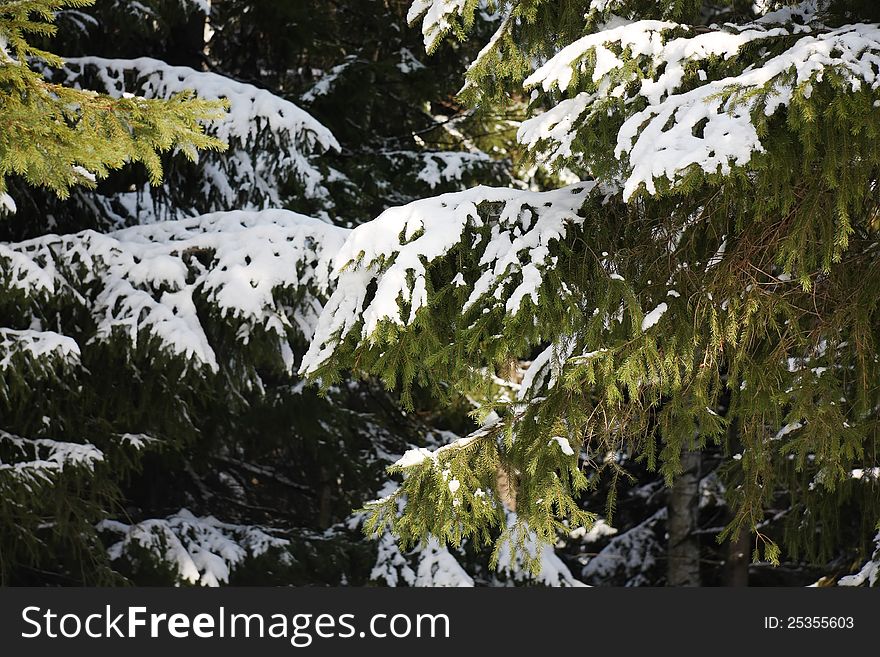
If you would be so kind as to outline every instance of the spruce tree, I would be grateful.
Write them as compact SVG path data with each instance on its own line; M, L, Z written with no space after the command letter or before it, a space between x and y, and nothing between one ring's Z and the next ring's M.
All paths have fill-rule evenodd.
M431 539L413 550L401 550L390 533L375 543L363 540L354 510L391 486L383 469L413 444L437 448L450 434L439 429L471 425L456 409L424 408L419 420L398 410L395 399L372 382L344 381L319 396L294 375L330 289L329 262L348 234L346 228L396 203L482 181L509 184L513 168L504 149L513 125L503 116L474 115L454 102L448 80L415 58L421 35L404 25L402 7L355 3L324 14L286 3L99 2L92 6L73 6L54 15L61 32L45 46L64 55L64 61L29 60L34 79L110 103L166 104L197 93L185 108L206 108L205 145L228 148L188 161L169 150L147 164L163 177L160 185L134 157L121 157L113 175L68 188L63 199L21 174L8 179L16 210L0 223L0 308L2 312L2 467L8 482L0 572L4 583L340 584L445 585L533 580L513 554L496 574L478 549L453 551ZM550 548L537 551L548 565L540 581L550 585L578 583ZM362 85L364 75L385 81L402 99ZM348 116L352 93L365 91L362 113ZM466 53L449 51L445 71L455 71ZM304 25L294 40L286 38L292 22Z
M320 532L289 526L289 517L304 524L318 508L322 515L345 515L360 501L347 498L375 464L337 459L340 473L317 468L312 481L296 482L296 473L347 441L356 453L396 441L362 404L366 389L340 390L332 403L299 394L289 374L324 292L326 251L341 243L342 229L289 211L256 209L273 201L282 184L319 191L321 174L308 159L314 146L335 147L331 133L297 106L268 92L212 73L145 58L82 57L94 28L104 49L106 31L139 29L155 55L182 15L180 3L152 3L101 3L92 14L59 12L59 24L85 27L62 34L63 69L47 69L45 61L29 60L35 82L102 105L105 122L115 106L145 108L131 127L139 152L158 151L146 162L148 175L166 174L161 185L151 186L124 142L99 142L113 157L106 166L125 169L104 181L104 171L58 200L34 186L24 170L14 168L9 188L16 206L1 228L7 239L27 239L2 245L2 407L4 496L2 581L21 583L118 582L219 584L241 576L245 582L331 581L347 571L360 572L349 555ZM171 148L232 147L220 157L205 156L179 167ZM313 481L347 476L355 481L325 503ZM155 21L131 22L131 10L150 12ZM82 129L76 145L97 160ZM302 434L280 431L293 415ZM242 211L198 214L225 206L246 208ZM266 513L277 506L291 509L288 515ZM39 152L45 145L36 138L26 143ZM269 423L271 440L256 440ZM52 230L96 229L57 235ZM290 465L274 461L293 452ZM193 100L196 91L217 100ZM263 530L261 520L282 527Z
M778 561L781 549L822 561L858 548L870 555L877 522L878 335L875 190L878 172L880 16L872 3L839 0L802 2L521 1L489 3L506 16L468 70L462 95L478 109L530 97L530 117L519 127L518 138L538 162L575 174L579 182L547 192L478 187L390 209L352 232L334 259L335 291L325 307L301 371L329 385L347 370L378 375L407 402L412 388L428 386L440 398L452 387L482 400L478 417L489 422L476 433L434 451L412 450L396 466L407 476L397 492L371 505L370 530L386 526L411 543L432 535L455 545L467 540L495 541L497 557L510 542L523 549L531 535L548 544L573 525L590 526L598 509L582 509L580 496L603 480L624 480L631 459L673 481L681 474L683 452L721 450L723 480L733 515L720 539L753 533L753 560ZM448 37L466 39L483 6L478 1L416 0L408 16L422 25L429 50ZM484 393L492 375L521 359L532 361L517 399ZM507 527L500 474L516 500L517 526ZM784 505L783 526L768 522L768 508ZM616 486L611 485L605 512L614 512Z
M117 436L105 445L109 432L80 432L72 421L57 422L64 408L82 398L73 371L82 364L79 344L29 309L38 295L63 287L63 277L52 266L42 269L35 261L40 245L20 249L0 246L3 289L0 370L0 402L2 410L0 484L3 492L0 513L5 528L0 573L3 581L21 563L35 563L48 553L66 562L71 557L94 567L99 579L104 571L95 529L87 521L102 505L112 503L116 489L100 478L109 458L118 459L119 477L131 466L130 451L139 445L137 436ZM84 7L91 2L80 0L53 2L35 0L0 4L0 115L5 126L0 141L0 194L6 214L16 211L16 200L6 191L10 176L65 198L75 186L93 187L112 171L131 163L142 163L152 184L157 184L162 177L161 154L175 150L194 160L199 150L223 148L223 143L205 133L205 124L224 115L223 103L199 99L190 91L172 94L168 99L120 98L66 87L47 81L34 67L61 65L58 57L33 45L34 38L54 35L54 13L66 7ZM88 261L77 258L70 265L81 272L89 267ZM60 297L77 292L59 289Z

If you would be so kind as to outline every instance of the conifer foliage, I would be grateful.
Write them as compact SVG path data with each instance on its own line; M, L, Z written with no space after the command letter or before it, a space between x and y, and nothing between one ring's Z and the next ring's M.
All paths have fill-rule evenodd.
M517 136L537 161L570 170L585 182L530 198L482 188L420 201L385 214L352 232L334 261L338 285L322 316L302 371L328 381L342 368L375 373L406 394L412 385L469 390L511 360L531 360L527 383L517 400L485 398L480 414L500 416L493 425L434 453L412 452L397 464L407 475L397 494L373 505L372 527L389 524L408 542L432 533L452 542L485 538L504 522L497 473L503 470L514 481L517 514L543 541L552 542L565 521L591 522L577 500L600 476L625 477L621 454L660 470L668 482L678 475L682 450L719 447L727 454L723 470L733 516L721 538L753 532L755 560L779 561L781 544L791 553L828 557L854 529L866 547L879 517L876 473L878 428L877 204L880 34L875 10L860 2L738 3L521 0L493 4L506 17L468 70L464 93L477 106L529 94L530 114ZM481 9L480 2L423 0L413 3L409 19L420 21L429 50L447 35L465 39ZM764 513L783 496L787 499L785 532L770 536ZM840 504L855 500L860 514L841 518ZM399 499L407 500L403 515L392 512Z
M291 583L411 585L654 583L670 512L655 501L686 469L696 511L724 515L719 541L746 539L755 562L813 562L848 586L878 583L880 379L876 188L880 174L880 12L864 1L441 0L334 2L318 11L301 3L157 0L0 0L0 446L0 580L5 583Z
M6 211L0 230L0 484L3 490L0 578L4 583L297 583L474 584L456 555L437 542L401 553L390 534L380 544L363 539L355 511L389 483L383 469L411 444L440 445L424 424L399 412L393 399L371 382L343 381L320 397L294 375L331 286L330 263L352 225L394 202L406 202L432 190L459 189L474 178L509 180L508 165L480 149L492 141L491 130L471 138L473 119L453 106L426 112L418 98L444 98L443 79L429 76L407 46L419 33L405 27L400 9L386 7L375 20L396 36L364 39L359 48L375 47L368 59L346 51L352 16L301 15L312 22L299 42L283 41L286 22L268 21L278 4L101 1L94 3L7 2L9 54L3 61L2 106L20 134L2 154ZM338 113L362 75L390 75L407 96L387 112L381 92L363 99L370 110L363 132L346 131ZM44 104L56 103L54 124L30 106L32 87L44 90ZM301 105L311 105L342 128L339 139ZM19 165L20 149L32 149L30 170ZM254 45L251 30L277 30ZM574 581L562 562L556 564L563 580ZM242 67L244 51L261 63ZM63 52L64 61L30 44ZM318 219L285 208L307 209ZM380 576L398 569L399 580Z
M52 36L55 32L54 13L65 7L81 7L91 4L91 0L63 0L58 2L34 1L5 2L0 8L0 56L4 96L2 120L4 124L0 176L0 193L6 198L6 177L15 173L32 185L48 187L62 197L67 196L72 185L90 186L127 162L143 162L153 185L163 178L159 155L175 148L192 160L200 149L221 148L223 143L205 134L204 123L222 116L223 104L196 99L192 89L182 89L163 102L141 98L117 98L52 84L33 68L35 62L57 67L63 64L58 57L28 43L36 36Z
M174 151L196 160L196 148L237 148L199 166L213 189L255 188L280 153L293 170L287 174L320 176L302 156L316 143L336 145L329 131L290 102L216 74L167 65L157 60L67 59L62 86L43 78L59 76L46 65L61 66L61 60L29 46L24 36L52 35L52 18L69 25L62 3L4 3L1 29L12 54L4 60L3 112L10 112L2 160L16 200L4 203L13 214L4 218L3 234L40 236L0 246L2 270L2 379L0 383L4 541L0 571L3 581L114 582L123 574L145 581L224 583L245 558L261 558L290 574L294 564L292 541L253 526L230 524L180 508L186 503L210 514L206 500L221 497L208 489L191 463L209 452L266 481L290 481L274 470L253 465L229 437L238 431L233 419L261 400L273 376L288 385L296 351L305 343L327 283L327 253L340 245L344 229L282 209L204 214L184 220L153 223L167 205L129 203L143 188L99 188L111 168L139 179L137 164L143 163L150 183L158 185ZM106 233L87 230L63 235L45 234L59 223L70 226L91 227L137 222L130 229ZM164 189L217 204L205 186L171 188L169 180ZM179 485L181 475L202 492L201 500L160 489ZM254 140L259 137L278 146L259 155ZM254 207L233 193L219 202ZM170 214L186 217L194 207L179 203ZM229 489L239 486L234 474L218 473ZM76 195L62 203L32 186L37 184L62 197ZM385 434L362 419L363 434ZM68 213L65 219L50 214L56 208ZM276 180L262 190L275 195ZM165 519L144 515L171 512Z

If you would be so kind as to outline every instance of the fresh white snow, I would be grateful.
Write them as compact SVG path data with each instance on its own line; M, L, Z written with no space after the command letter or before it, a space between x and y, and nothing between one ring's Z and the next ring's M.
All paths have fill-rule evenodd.
M330 130L297 105L266 90L216 74L168 64L159 60L145 57L133 59L112 59L97 57L78 57L65 60L65 68L51 74L58 81L71 86L80 86L85 72L95 75L106 93L118 97L134 94L148 98L168 98L174 94L189 90L195 91L203 99L227 99L230 109L224 118L207 127L209 132L230 145L228 151L205 167L205 184L214 187L228 204L224 208L235 207L239 188L255 188L274 205L280 204L276 188L285 177L293 175L302 183L306 196L322 198L326 193L323 174L310 158L314 155L330 150L339 150L340 146ZM261 154L255 158L250 152L260 145ZM126 88L126 82L133 78L137 87ZM270 150L278 153L277 157L269 155Z
M87 305L97 325L92 340L106 340L122 335L135 345L144 335L157 339L161 348L216 370L220 365L196 311L195 300L202 297L221 315L243 325L238 337L246 343L251 330L260 329L276 335L283 353L290 328L309 340L322 307L319 298L329 293L331 260L349 231L287 210L237 211L216 213L183 220L133 227L106 234L88 231L66 236L49 235L24 242L0 246L0 260L14 285L36 300L60 290L76 303ZM2 346L9 346L14 338L19 350L54 350L68 357L75 355L78 348L71 338L49 332L13 332L4 328ZM279 289L302 289L302 299L293 309L282 305L275 299ZM0 364L10 358L11 348L0 353Z
M646 331L658 323L665 312L667 311L668 307L667 303L663 302L646 314L641 324L641 330Z
M247 558L258 557L274 549L283 549L289 545L289 541L274 535L271 531L261 527L223 523L212 516L198 517L186 509L182 509L177 513L166 518L147 520L129 525L119 521L105 520L98 525L97 529L121 536L108 550L110 558L115 560L124 557L134 546L148 550L161 562L169 564L175 571L178 581L204 586L215 587L228 582L231 572Z
M555 442L563 454L567 456L573 456L574 452L568 439L558 436L554 436L547 442L548 446L552 446Z
M370 340L380 323L387 322L403 326L412 323L420 309L427 305L426 264L447 254L472 232L487 225L477 209L484 203L500 204L500 212L490 225L490 240L479 245L481 274L472 287L463 310L486 298L496 299L508 314L516 315L526 298L537 304L542 280L542 270L554 266L549 246L565 237L569 225L576 225L584 221L577 212L595 186L592 182L579 184L548 192L541 192L480 186L464 191L444 194L386 210L376 219L353 230L335 257L333 274L336 278L336 288L318 322L315 337L303 362L302 373L312 372L330 356L336 344L360 323L362 339ZM367 302L367 291L375 283L375 292Z
M767 15L763 20L744 27L726 25L701 34L692 34L689 27L666 21L643 20L611 24L568 45L524 80L524 87L579 94L558 101L549 110L522 123L518 139L546 162L571 157L571 145L579 128L593 112L606 112L605 98L621 98L626 108L641 100L648 102L646 107L629 115L619 130L615 155L628 167L623 182L624 199L629 199L642 185L652 194L659 177L675 183L681 173L693 165L710 174L747 164L755 153L764 151L753 116L758 110L768 116L790 103L797 88L809 94L808 84L821 78L825 69L834 68L853 89L880 87L880 26L861 24L821 30L791 23L792 11ZM704 70L697 87L682 91L687 68L712 58L733 59L749 44L791 35L801 36L790 48L739 74L719 80L707 80ZM627 90L637 77L625 67L632 60L651 62L639 64L647 71L662 71L641 77L634 96ZM587 75L595 91L574 88L575 71ZM799 15L814 17L807 6ZM766 96L747 94L765 88ZM612 46L627 53L618 56Z

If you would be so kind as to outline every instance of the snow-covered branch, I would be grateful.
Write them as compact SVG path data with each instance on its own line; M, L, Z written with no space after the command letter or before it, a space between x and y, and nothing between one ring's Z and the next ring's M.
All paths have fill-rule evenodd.
M291 558L285 550L290 542L261 527L221 522L212 516L198 517L185 508L167 518L151 519L133 524L110 520L101 521L97 529L121 537L108 549L111 560L126 558L137 560L137 548L144 549L159 563L167 564L173 571L178 582L213 587L228 583L231 573L246 560L260 557L273 550L277 550L282 561Z
M360 324L360 339L369 341L381 323L404 326L412 323L420 310L430 304L431 289L427 279L427 264L446 256L457 246L479 254L479 272L460 272L442 284L467 289L469 293L462 306L463 311L483 300L492 299L511 315L516 315L526 298L537 305L542 283L542 271L555 265L550 246L565 238L567 230L583 221L578 212L595 185L587 182L549 192L539 192L483 187L428 198L386 211L375 220L354 229L334 259L334 274L337 278L336 288L318 322L315 337L303 362L302 372L314 372L332 353L336 345ZM368 296L374 284L375 292Z
M229 150L221 154L205 154L201 155L203 196L208 203L202 210L257 209L282 204L278 188L290 179L298 181L306 197L325 199L324 174L313 160L316 155L341 148L333 134L310 114L293 103L266 90L210 72L204 72L181 66L171 66L159 60L145 57L130 60L95 57L80 57L67 59L64 69L45 72L51 79L69 86L91 88L118 97L134 94L150 99L165 99L182 92L194 92L201 98L209 100L226 99L230 108L225 118L209 126L207 131L229 145ZM150 204L141 202L131 213L138 214L152 211Z
M0 429L0 449L4 452L12 454L12 458L0 459L0 492L10 484L7 478L12 477L12 484L23 486L29 491L36 494L39 485L50 484L57 475L70 468L81 468L91 472L96 463L104 460L104 453L91 443L74 443L54 440L48 438L30 439L18 436Z
M40 304L54 295L68 296L74 304L85 306L94 321L94 331L77 339L104 341L121 334L134 346L142 338L156 338L161 349L216 370L220 364L204 329L197 305L204 300L218 316L237 323L239 340L246 345L252 331L259 330L275 335L287 368L293 368L293 354L288 343L290 330L308 341L330 285L330 262L349 231L284 209L255 212L238 211L205 215L189 219L134 227L106 234L89 231L63 236L52 235L2 247L3 285L22 289L38 315ZM61 350L66 356L77 355L79 346L69 336L4 331L2 363L16 350Z
M708 173L728 173L732 166L743 166L764 149L761 134L761 117L770 117L797 98L809 99L813 85L829 79L852 92L880 89L880 27L861 23L834 29L811 30L802 25L775 25L766 20L746 27L730 26L697 33L691 28L667 21L642 20L610 27L588 35L567 46L524 81L525 88L539 88L548 94L569 94L546 112L523 122L518 139L548 162L573 158L571 146L581 130L588 130L593 119L607 120L609 113L621 116L613 155L622 162L624 198L629 198L643 185L651 195L656 192L655 181L662 178L674 183L692 166ZM747 53L760 51L757 62ZM777 43L789 44L780 51Z

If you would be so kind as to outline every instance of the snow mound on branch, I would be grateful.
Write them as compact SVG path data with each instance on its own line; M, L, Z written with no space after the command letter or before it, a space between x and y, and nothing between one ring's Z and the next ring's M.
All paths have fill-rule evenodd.
M435 151L437 152L417 153L422 162L422 167L416 179L425 183L432 189L445 182L452 181L461 181L463 177L478 166L487 166L492 163L492 159L484 153L454 152Z
M464 448L486 435L488 431L496 422L492 422L469 434L463 437L457 437L450 442L433 450L422 447L410 449L405 452L403 456L393 463L393 466L400 468L409 468L420 465L429 460L436 464L439 463L440 457L446 453Z
M838 585L843 586L860 586L867 585L872 587L877 585L880 580L880 533L878 533L874 540L876 546L876 550L872 559L868 561L858 573L844 577L839 580Z
M535 533L521 524L515 513L507 511L507 527L512 536L501 545L498 557L497 571L515 582L524 582L551 587L583 587L587 585L574 577L567 566L556 553L552 545L538 542ZM530 573L526 566L527 559L537 557L540 563L540 573L536 576ZM522 534L524 534L525 554L512 550L512 545L518 542Z
M16 212L17 208L13 198L7 193L3 192L4 193L0 193L0 215L5 214L3 213L13 214Z
M531 396L535 396L546 385L547 390L554 388L562 373L562 368L565 362L571 357L576 343L572 336L563 336L545 348L530 362L520 383L516 398L521 401L527 400Z
M764 151L751 114L762 109L767 117L791 102L795 89L819 78L826 69L835 69L855 91L866 85L873 90L880 88L880 76L877 72L880 61L880 28L873 26L849 26L823 35L803 37L790 49L750 71L705 85L689 92L675 95L630 117L620 129L616 154L620 157L626 154L634 168L624 187L624 198L630 197L642 183L651 194L656 191L654 179L662 177L672 180L685 169L694 165L709 173L730 171L732 165L746 165L754 153ZM759 96L747 97L748 92L766 88L767 96L762 101ZM696 125L705 121L701 137L694 134ZM663 130L668 121L674 122L670 129Z
M660 509L643 522L622 534L615 535L607 545L587 562L580 575L587 581L598 583L620 582L627 586L642 586L650 583L646 573L655 566L663 549L658 540L657 528L666 518L666 509Z
M461 16L468 4L468 0L414 0L407 13L407 22L412 25L422 16L422 31L426 50L430 52L435 48L440 40L451 28L454 17Z
M21 253L11 245L0 244L0 262L3 266L0 270L0 283L8 289L15 289L22 290L27 294L37 291L53 294L56 289L56 284L64 280L54 274L55 272L44 268L25 253Z
M595 94L581 92L573 98L564 100L545 112L522 122L517 133L517 141L530 149L537 151L537 158L543 164L552 164L555 160L571 158L572 154L572 146L577 136L578 121L583 114L599 97ZM543 144L547 145L543 148L538 147Z
M319 97L330 93L337 80L350 66L358 61L357 55L348 55L342 63L333 67L328 71L322 72L321 76L315 84L307 91L300 96L300 100L305 103L312 103Z
M674 29L679 25L668 21L645 20L631 23L587 35L565 47L524 81L524 87L529 88L541 85L546 92L555 87L561 90L567 90L574 77L576 66L585 72L585 63L581 63L590 52L595 59L591 76L594 83L598 83L611 72L623 68L625 61L604 45L610 43L619 43L623 49L628 49L633 57L640 56L658 57L662 55L663 45L662 32Z
M566 438L559 436L554 436L548 441L547 445L550 446L555 443L559 448L562 453L567 456L571 456L574 455L574 451L570 443Z
M217 370L219 365L196 310L196 300L204 300L222 317L240 321L239 339L246 344L252 331L259 328L278 336L279 347L289 369L294 367L287 334L292 327L308 341L322 309L320 300L329 292L331 258L342 245L348 230L285 210L267 210L259 212L220 212L182 220L134 227L106 234L89 231L63 236L51 235L4 247L0 254L0 265L12 260L13 283L37 302L57 288L67 292L75 301L88 307L97 325L91 340L106 340L121 333L136 345L143 333L158 339L164 349ZM277 295L281 289L300 291L293 309L279 302ZM70 353L74 345L58 334L53 339Z
M278 204L276 185L290 172L303 184L305 193L308 197L322 197L327 194L322 185L323 173L309 161L309 156L329 150L339 150L340 146L330 130L298 106L263 89L213 73L199 71L186 67L169 65L162 61L146 57L128 60L96 57L80 57L66 59L64 70L50 73L50 77L61 76L60 82L79 87L94 77L105 92L117 97L133 91L147 98L167 98L177 93L189 90L195 91L199 97L210 100L225 98L229 103L229 112L225 118L209 126L209 132L230 144L230 150L217 158L217 164L206 171L206 183L216 186L228 202L236 197L237 186L245 184L255 187L273 203ZM250 155L254 151L260 151L257 156Z
M694 166L708 173L729 173L732 166L743 166L764 149L755 126L758 112L768 116L789 105L797 91L809 97L811 82L821 81L826 72L833 69L852 90L880 88L880 26L859 24L818 32L811 26L793 24L773 25L768 15L765 20L740 27L729 25L705 33L673 37L691 28L672 22L643 20L619 25L585 36L562 49L524 81L524 87L571 94L586 84L587 90L560 101L546 112L522 123L517 136L520 142L538 152L539 158L546 162L571 157L571 147L579 128L594 114L609 112L608 99L618 100L626 116L617 136L615 154L627 167L623 182L624 199L628 199L643 185L651 195L656 193L655 180L662 178L674 183L685 170ZM699 64L713 60L733 60L752 44L797 38L789 48L729 77L711 81ZM682 92L688 71L697 70L699 85ZM774 18L785 23L794 15L790 11Z
M16 330L5 328L0 328L0 370L5 371L12 365L12 359L15 354L21 354L35 360L51 358L56 358L67 364L75 364L79 362L80 352L79 345L71 338L52 331Z
M416 587L474 587L474 581L466 572L445 546L441 545L436 538L431 537L420 549L417 570L412 585Z
M805 1L776 9L768 12L756 20L756 23L763 24L771 23L776 24L790 23L804 27L810 23L814 23L822 12L826 10L830 4L830 0L805 0Z
M231 572L247 559L259 557L272 550L284 550L289 545L289 541L274 535L264 528L253 526L224 523L212 516L197 517L185 508L177 513L164 519L152 519L130 525L117 521L103 520L97 529L121 535L122 539L109 547L108 554L113 561L122 558L135 546L146 549L159 563L166 563L173 568L179 582L214 587L228 582Z
M485 179L487 174L494 176L502 173L502 164L482 151L391 150L382 150L381 155L390 167L389 176L392 181L399 177L408 179L412 178L426 185L432 190L442 186L452 186L459 189L467 184L469 179ZM412 200L412 196L392 186L384 193L387 205L397 205L406 203Z
M56 476L68 468L81 468L92 472L96 463L104 460L104 453L91 443L71 443L46 438L34 439L23 438L0 429L0 443L4 448L3 452L10 452L19 458L9 462L0 461L0 492L7 485L6 478L11 477L15 483L25 486L28 490L35 492L36 487L43 484L51 484Z
M336 345L360 322L362 339L370 340L381 322L405 326L413 322L419 310L428 304L427 265L478 234L467 248L480 254L480 275L472 285L463 311L486 298L494 298L509 315L516 315L526 298L537 305L544 272L555 264L549 246L564 238L569 227L584 222L578 212L595 185L589 181L548 192L539 192L480 186L460 192L449 193L388 209L376 219L353 230L334 259L335 290L319 319L314 338L301 368L302 373L314 372L331 354ZM448 283L460 287L463 281L460 276ZM367 302L368 291L374 284L376 290ZM488 239L482 239L482 229L487 229ZM481 207L488 218L481 217Z
M579 540L581 543L590 544L598 542L602 538L613 536L618 533L618 529L609 525L605 519L597 519L588 531L584 526L576 528L568 534L571 539Z
M657 324L668 309L668 305L664 302L661 303L647 314L644 318L641 324L641 330L645 331Z
M192 8L208 16L211 14L211 4L212 0L179 0L181 5L185 8Z
M170 65L160 60L145 57L128 60L95 57L66 58L67 75L76 80L81 73L74 68L92 67L109 94L121 97L125 92L126 73L136 76L139 92L146 98L168 98L174 94L189 90L195 91L200 97L207 99L227 98L230 105L228 116L215 125L216 136L225 140L236 139L244 143L261 129L261 121L273 132L292 135L301 139L301 143L310 149L315 148L339 150L340 146L330 131L308 113L291 102L252 85L239 82L215 73L199 71L187 67Z
M474 582L447 547L439 543L436 538L430 537L405 554L400 548L396 538L387 528L377 539L377 555L375 564L370 575L371 581L381 582L390 587L406 586L417 587L473 587ZM387 480L377 495L381 498L387 498L397 492L398 484ZM365 515L358 512L351 519L352 528L363 522ZM398 513L402 513L406 502L400 498L397 503Z
M372 581L381 582L390 587L406 586L417 587L474 587L474 582L448 549L432 537L405 555L400 549L394 537L389 531L382 534L378 541L377 558L370 575Z

